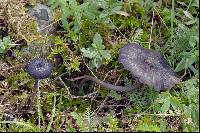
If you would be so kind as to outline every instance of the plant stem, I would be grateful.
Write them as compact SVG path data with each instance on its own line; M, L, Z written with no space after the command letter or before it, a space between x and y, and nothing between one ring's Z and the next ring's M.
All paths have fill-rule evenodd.
M56 107L56 93L54 93L54 100L53 105L53 109L51 113L51 116L50 121L47 128L46 132L49 132L51 128L51 126L53 122L53 118L55 117Z
M173 39L173 24L175 15L174 8L175 3L174 0L172 0L172 4L171 15L171 44L173 42L172 37Z

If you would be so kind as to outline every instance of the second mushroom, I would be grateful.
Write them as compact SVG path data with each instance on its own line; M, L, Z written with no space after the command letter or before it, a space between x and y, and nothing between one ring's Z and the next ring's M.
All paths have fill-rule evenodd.
M119 61L124 67L127 70L135 77L139 79L139 83L140 82L154 88L154 89L158 91L170 89L174 86L180 82L180 80L176 75L176 74L166 61L163 55L159 52L154 50L142 48L139 44L135 43L129 43L123 46L120 50L119 57ZM133 90L138 87L138 85L132 86L124 86L126 87L120 86L116 86L102 81L94 77L90 76L82 76L71 80L76 80L83 79L84 82L88 80L91 80L104 87L111 90L122 91L129 91Z

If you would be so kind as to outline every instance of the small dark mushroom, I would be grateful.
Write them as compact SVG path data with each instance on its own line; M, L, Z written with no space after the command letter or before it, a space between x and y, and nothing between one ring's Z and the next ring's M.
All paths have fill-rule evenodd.
M37 94L38 100L37 99L38 113L38 118L39 116L38 120L39 126L40 124L40 92L39 88L40 84L39 84L41 79L44 79L50 76L52 71L53 66L50 62L43 58L36 58L28 62L25 66L26 71L35 79L35 83L34 85L33 92L30 96L29 100L27 104L30 104L28 105L32 106L33 102L35 99L36 94L36 90L37 90Z
M35 79L35 82L33 92L30 97L30 100L29 105L32 106L32 104L35 98L36 94L36 90L37 90L37 94L38 100L37 99L38 113L38 118L39 116L38 121L40 127L40 95L39 84L41 79L44 79L50 76L52 71L53 66L50 62L43 58L36 58L28 62L25 66L26 71Z
M38 79L44 79L50 76L52 71L53 65L45 59L41 58L38 58L34 59L27 63L26 67L25 65L27 71L33 78Z
M141 83L146 84L149 86L153 87L158 91L166 89L170 89L176 84L180 82L180 79L176 77L175 73L167 63L164 57L160 52L149 49L146 49L135 43L125 45L124 47L120 49L119 62L123 64L124 68L128 70L134 76L138 78Z

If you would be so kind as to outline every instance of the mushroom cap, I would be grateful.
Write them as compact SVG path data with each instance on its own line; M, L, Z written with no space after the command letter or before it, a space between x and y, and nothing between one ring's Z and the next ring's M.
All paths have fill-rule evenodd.
M25 67L27 71L33 78L38 79L44 79L50 76L52 71L53 65L45 59L43 58L36 58L32 60L27 63Z
M123 64L124 68L128 70L134 76L138 78L141 83L149 85L149 86L153 87L158 91L166 89L170 89L176 84L180 82L180 79L176 77L175 73L172 69L167 63L164 57L160 52L149 49L142 48L139 44L135 43L129 43L120 49L119 62Z

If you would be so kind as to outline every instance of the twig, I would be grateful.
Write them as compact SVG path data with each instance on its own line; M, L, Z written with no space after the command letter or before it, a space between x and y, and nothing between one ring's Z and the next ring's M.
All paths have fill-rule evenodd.
M105 104L106 100L107 102L108 96L106 96L106 97L101 103L99 107L100 108L98 108L93 112L96 112L96 114L102 109ZM94 114L95 116L95 113Z
M181 116L183 114L161 114L163 113L155 114L150 114L146 113L142 113L140 114L132 114L133 116L137 116L138 117L146 115L147 116L165 116L163 117L170 116Z
M173 38L173 27L174 19L175 15L173 14L175 13L174 10L175 2L176 1L172 0L172 4L171 15L171 45L173 42L172 43L173 39L172 41Z
M127 38L126 37L119 29L118 27L114 25L112 21L111 20L108 22L112 23L112 24L115 28L124 38L125 39L129 42L130 42L132 41Z
M62 19L59 19L57 20L52 23L51 23L43 28L37 31L41 31L47 28L61 20Z
M151 29L149 42L149 48L150 50L152 39L152 34L154 23L154 19L153 21L154 17L154 10L153 13L152 20L151 25L152 23Z
M153 9L157 12L157 13L163 23L167 29L169 31L170 31L166 24L160 15L156 8Z
M127 105L122 104L124 105L120 104L118 105L103 105L106 107L117 107L121 106L126 107Z
M66 85L61 78L62 77L58 77L58 78L67 91L67 93L68 97L73 99L80 98L91 98L95 93L96 95L97 91L92 93L90 93L86 95L82 96L75 96L70 93L69 89Z
M107 95L106 97L100 105L99 108L98 108L93 112L96 112L96 115L103 107L104 105L105 107L105 102L107 101L108 97ZM117 84L121 76L121 74L115 83L115 86ZM110 71L109 70L109 72L110 72Z
M81 57L84 63L93 76L97 78L95 74L93 72L85 62L84 58L83 57L82 55Z

